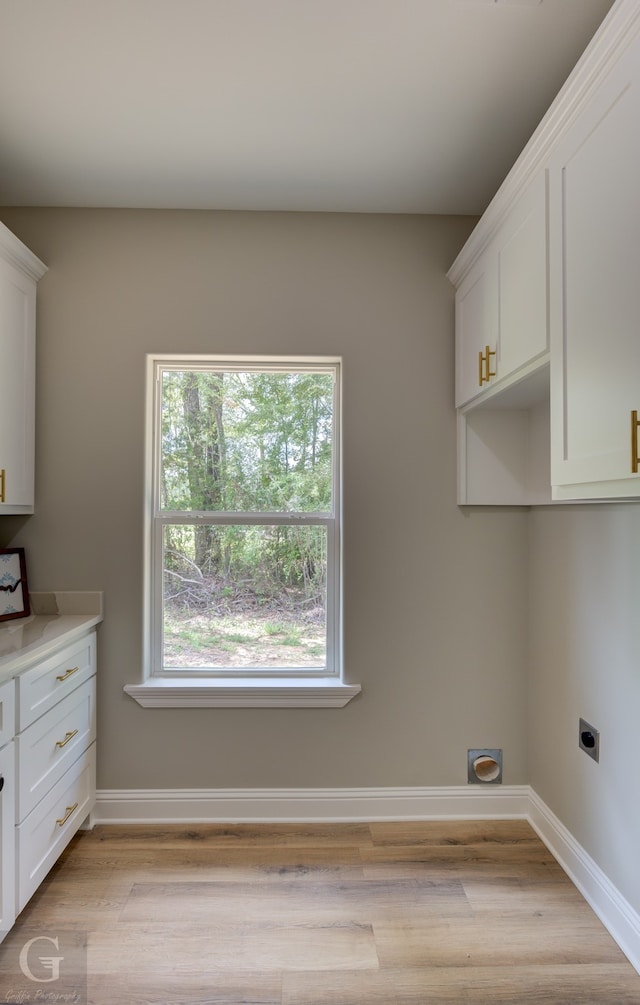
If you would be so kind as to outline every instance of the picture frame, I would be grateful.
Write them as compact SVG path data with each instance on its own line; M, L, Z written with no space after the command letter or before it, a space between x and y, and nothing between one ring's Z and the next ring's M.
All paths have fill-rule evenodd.
M0 623L13 619L27 617L30 613L30 605L27 578L25 552L24 548L0 549Z

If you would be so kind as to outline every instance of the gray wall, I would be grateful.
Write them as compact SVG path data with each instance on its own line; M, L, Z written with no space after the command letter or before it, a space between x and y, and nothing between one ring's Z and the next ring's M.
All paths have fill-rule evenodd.
M559 507L530 513L530 660L528 709L529 727L529 776L533 788L635 908L640 913L640 870L637 863L640 844L640 813L638 751L640 727L640 504L633 503ZM601 731L600 763L596 764L578 748L578 720L582 716Z
M460 510L455 503L455 418L453 406L453 291L444 274L472 228L471 219L341 215L10 209L1 218L50 268L38 289L37 504L34 517L0 520L1 543L25 545L33 589L103 589L107 600L99 645L99 788L399 786L465 784L467 746L504 747L506 783L527 782L524 739L528 513L519 510ZM123 684L140 681L144 355L151 351L341 354L344 359L345 414L346 678L364 687L359 697L340 710L144 710L122 692Z
M529 783L640 912L640 873L635 867L640 829L636 758L640 696L640 507L636 504L571 506L532 510L460 509L455 505L455 418L453 408L453 292L444 274L471 229L472 220L444 218L115 211L5 210L0 218L50 266L39 287L37 512L30 518L0 518L0 543L26 546L32 589L104 589L107 611L99 642L99 786L103 788L399 786L464 784L467 746L503 746L506 783ZM342 354L345 366L346 670L348 680L363 683L363 694L342 710L144 710L122 693L123 684L140 680L144 354L149 351ZM577 748L577 720L581 714L602 730L601 762L597 766Z

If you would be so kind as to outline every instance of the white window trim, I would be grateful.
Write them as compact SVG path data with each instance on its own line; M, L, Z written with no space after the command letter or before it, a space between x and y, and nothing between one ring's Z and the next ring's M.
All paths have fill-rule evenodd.
M180 708L225 707L237 708L292 707L310 707L335 708L344 706L362 690L360 685L350 685L331 677L305 679L295 678L277 678L259 679L255 678L221 679L184 678L155 677L137 685L126 685L124 690L143 707Z
M288 670L240 675L233 674L180 676L153 672L152 641L158 638L152 601L154 568L153 526L157 522L152 511L152 479L156 477L154 432L157 425L155 383L158 368L162 365L193 367L210 363L239 363L261 366L297 365L308 367L331 365L336 367L338 400L336 434L341 448L341 359L337 357L297 357L147 354L146 391L144 561L143 679L141 683L126 685L123 690L145 708L262 707L343 707L362 690L360 684L347 684L343 678L342 615L342 546L340 529L333 546L338 550L340 578L326 601L334 606L333 626L336 638L332 645L332 660L335 664L334 672L324 674L311 671L303 676L299 672ZM341 492L338 488L337 505L340 509L337 527L341 528ZM337 470L334 484L340 488L342 471ZM342 450L337 452L341 463Z

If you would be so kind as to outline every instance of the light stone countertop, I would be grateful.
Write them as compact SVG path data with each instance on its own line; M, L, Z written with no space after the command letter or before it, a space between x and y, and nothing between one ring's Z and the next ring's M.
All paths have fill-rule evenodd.
M81 636L103 620L103 594L99 592L68 592L30 593L30 602L32 613L26 618L14 619L0 624L0 683L15 676L32 663L46 658L61 647Z

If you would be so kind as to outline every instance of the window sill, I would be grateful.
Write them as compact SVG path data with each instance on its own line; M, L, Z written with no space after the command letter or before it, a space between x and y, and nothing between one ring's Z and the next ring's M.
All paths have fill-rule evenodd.
M234 708L297 707L314 708L343 707L361 691L361 686L344 684L335 678L279 678L259 679L251 678L205 680L201 678L152 678L140 685L125 685L124 690L144 708L204 708L221 707Z

